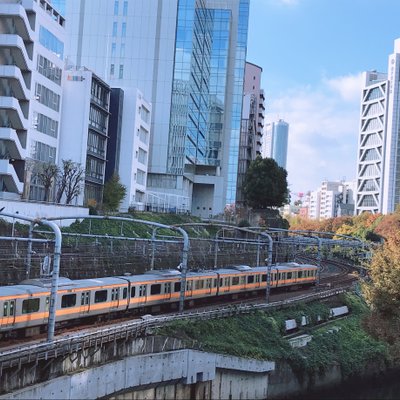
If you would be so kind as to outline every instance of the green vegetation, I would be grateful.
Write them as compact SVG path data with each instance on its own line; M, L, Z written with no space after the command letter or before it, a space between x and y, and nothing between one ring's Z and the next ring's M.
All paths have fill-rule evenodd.
M329 314L329 307L322 303L304 304L282 310L267 312L258 311L248 315L243 315L215 320L189 321L178 321L160 330L160 334L177 337L189 343L196 343L197 347L204 350L244 357L274 361L287 361L297 374L321 372L335 361L339 363L345 376L361 373L371 360L384 366L388 359L387 346L382 342L373 338L362 329L362 320L369 311L368 307L358 297L347 295L342 297L343 304L347 304L352 314L345 319L338 320L326 325L316 325L318 315L325 317ZM311 322L305 331L313 335L312 341L306 346L302 348L292 348L284 336L285 332L284 322L288 319L296 319L299 323L303 315L310 317ZM333 331L332 326L338 327Z
M103 198L103 209L106 211L117 211L120 204L126 195L127 190L125 186L121 183L118 175L114 174L104 185Z
M273 207L280 207L287 203L289 194L288 190L287 175L287 171L278 165L275 160L258 156L255 160L251 162L246 174L243 190L248 205L257 209L263 209Z

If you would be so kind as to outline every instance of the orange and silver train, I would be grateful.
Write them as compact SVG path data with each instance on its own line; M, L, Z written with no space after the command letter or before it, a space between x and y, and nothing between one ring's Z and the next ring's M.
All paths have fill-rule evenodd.
M58 325L91 317L100 318L124 311L158 311L166 306L176 309L180 299L181 273L176 270L152 270L140 275L132 275L79 280L72 280L60 277L57 295L56 312L56 321ZM50 301L51 279L28 279L17 285L0 287L0 336L7 336L16 332L29 336L34 335L47 328ZM187 273L186 280L185 302L191 305L198 299L208 300L216 297L229 296L235 298L242 294L256 294L257 291L266 290L267 282L267 267L252 267L241 265L207 271ZM317 267L313 265L305 265L294 263L273 265L270 270L270 289L280 288L293 289L316 284Z

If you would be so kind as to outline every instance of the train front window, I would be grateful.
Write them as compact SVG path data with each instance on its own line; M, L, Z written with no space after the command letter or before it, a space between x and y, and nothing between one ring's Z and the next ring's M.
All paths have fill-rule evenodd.
M40 303L40 298L33 298L35 299L31 299L23 300L22 305L22 314L27 314L37 312L39 311Z
M68 295L63 295L61 301L61 308L65 308L74 307L76 304L76 294L66 294Z

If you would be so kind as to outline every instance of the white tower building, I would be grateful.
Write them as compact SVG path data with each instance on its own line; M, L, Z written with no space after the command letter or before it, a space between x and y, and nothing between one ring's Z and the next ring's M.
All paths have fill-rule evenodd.
M357 180L355 212L356 215L366 211L373 213L382 212L382 205L384 166L386 127L386 118L388 87L387 74L373 71L363 73L364 86L362 92L359 141L358 148L357 171Z
M45 190L35 174L41 163L57 163L58 159L62 71L64 64L64 44L65 38L64 19L47 1L21 0L2 0L0 4L0 152L0 199L16 199L22 196L29 200L45 200Z

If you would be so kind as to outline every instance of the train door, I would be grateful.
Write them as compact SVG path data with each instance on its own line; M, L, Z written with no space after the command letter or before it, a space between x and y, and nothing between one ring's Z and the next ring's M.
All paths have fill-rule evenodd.
M89 312L90 308L90 291L82 291L80 295L80 314L84 314Z
M164 298L167 300L170 300L171 298L171 282L166 282L164 285L164 296L165 294Z
M192 297L193 293L193 282L192 280L188 280L186 283L186 292L185 297Z
M146 305L147 299L147 285L139 285L138 288L138 306L142 306Z
M1 322L2 327L5 327L13 325L15 321L15 309L16 301L17 300L13 299L12 300L8 300L4 302L3 306L2 317L2 324Z
M230 278L228 277L223 277L225 278L221 278L223 282L222 283L222 288L220 289L220 293L226 293L230 291Z
M118 287L116 288L112 288L111 291L111 299L110 308L113 309L118 308L119 304L120 292L120 288Z

